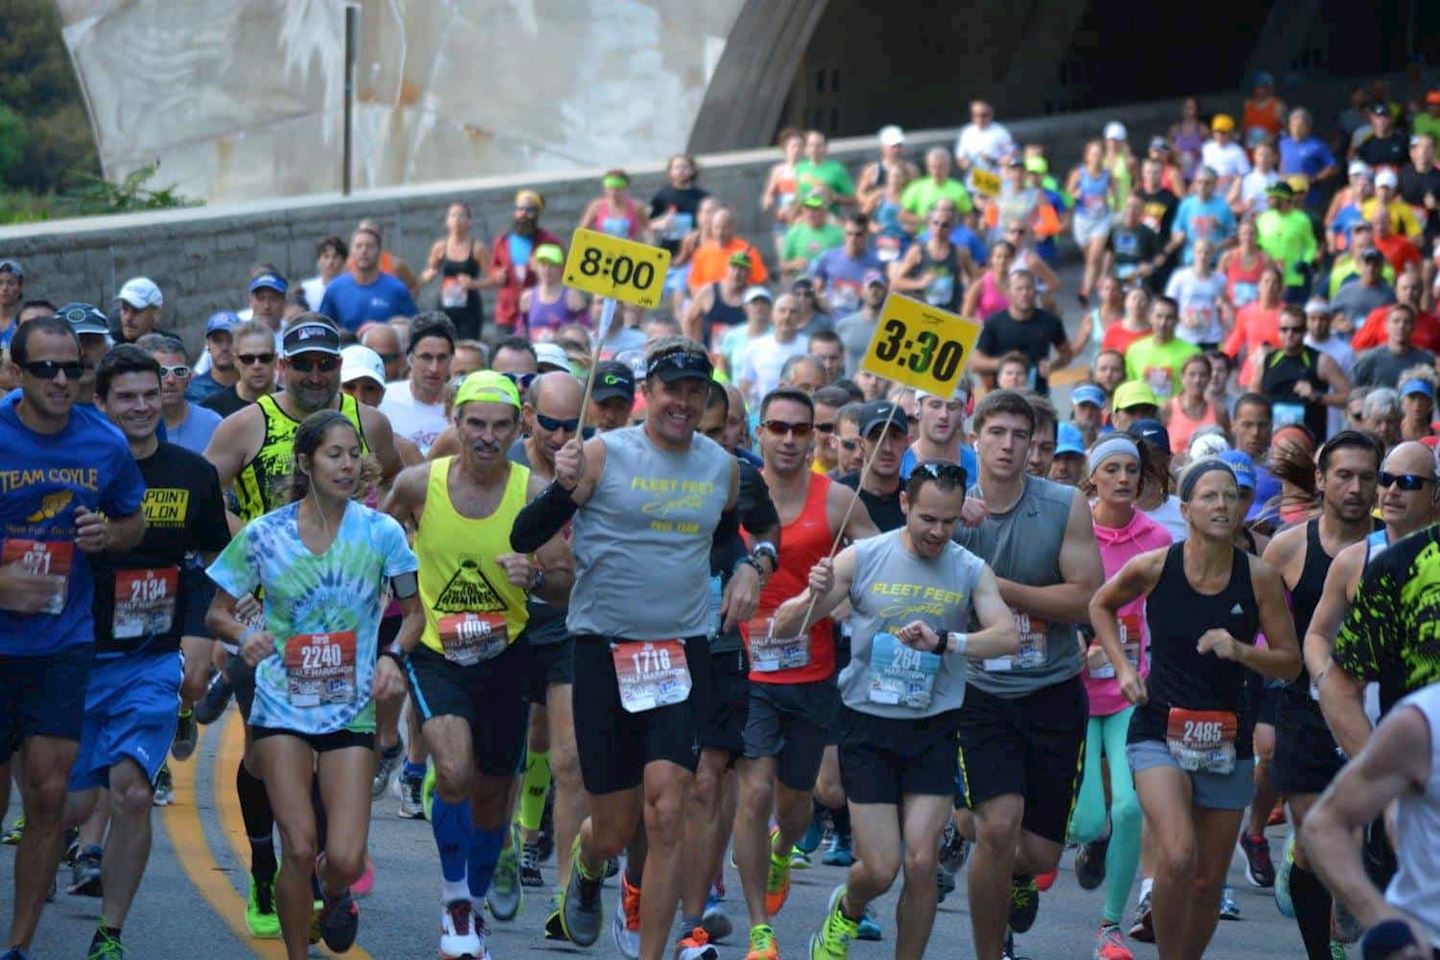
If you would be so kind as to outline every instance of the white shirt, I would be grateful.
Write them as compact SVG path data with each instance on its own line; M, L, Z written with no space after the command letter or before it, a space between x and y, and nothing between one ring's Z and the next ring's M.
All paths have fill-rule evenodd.
M747 403L753 406L768 393L779 385L781 370L790 357L808 354L808 338L800 335L795 336L789 343L779 343L772 332L750 342L740 366L738 382L743 388L748 384Z
M311 311L317 311L322 300L327 283L321 276L317 275L303 281L301 285L308 306Z
M1277 170L1264 173L1257 170L1252 170L1242 177L1240 199L1247 212L1258 214L1268 209L1268 197L1266 191L1281 178Z
M390 422L394 433L415 443L422 455L428 456L429 450L448 425L444 403L430 404L419 403L413 395L409 380L388 383L379 410Z
M1232 178L1241 177L1250 172L1251 165L1244 149L1237 143L1233 142L1223 145L1211 138L1202 145L1202 163L1215 171L1223 184L1227 184Z
M958 138L955 150L956 157L963 157L973 164L992 171L998 171L999 161L1014 150L1014 142L1008 130L1000 124L992 122L983 130L973 123L963 126Z
M1179 338L1191 343L1215 343L1223 340L1225 331L1220 319L1219 301L1225 290L1225 279L1214 272L1203 278L1197 276L1193 268L1185 267L1175 271L1166 284L1165 295L1177 301L1180 320L1176 333Z
M1159 524L1171 535L1173 542L1178 543L1182 542L1188 538L1188 526L1180 510L1180 500L1178 496L1172 494L1161 504L1152 510L1142 511L1152 520Z

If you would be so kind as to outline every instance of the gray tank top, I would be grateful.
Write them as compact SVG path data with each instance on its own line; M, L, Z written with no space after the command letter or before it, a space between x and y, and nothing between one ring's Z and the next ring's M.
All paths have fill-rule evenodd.
M1075 489L1044 479L1026 476L1024 494L1006 513L992 514L977 528L958 528L954 539L987 561L998 577L1033 586L1047 586L1063 582L1058 563ZM970 682L982 691L1004 698L1016 698L1079 675L1082 665L1073 623L1042 623L1038 617L1016 614L1022 645L1020 654L983 661L983 668L971 671ZM983 497L978 484L971 487L968 496Z
M940 633L965 630L973 615L972 594L984 565L978 556L952 543L934 561L917 557L904 546L899 529L854 544L856 566L849 597L854 611L850 619L852 631L851 659L837 679L844 704L861 713L893 718L916 718L932 716L959 709L963 703L967 670L963 654L909 656L913 669L898 671L881 661L887 659L882 645L894 645L885 637L918 618ZM933 670L933 676L922 681L931 687L928 705L906 705L904 697L892 704L893 693L874 689L884 674L915 680Z
M713 534L726 503L735 466L733 457L711 440L697 433L685 453L660 450L638 425L602 434L607 459L593 495L575 515L572 534L577 573L568 608L567 627L571 634L648 640L709 635L711 628L709 557Z

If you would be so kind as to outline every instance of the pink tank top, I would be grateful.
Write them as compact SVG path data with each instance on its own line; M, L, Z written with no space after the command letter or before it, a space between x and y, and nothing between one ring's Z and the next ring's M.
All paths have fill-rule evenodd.
M1180 397L1171 397L1168 403L1169 413L1167 431L1171 440L1172 453L1179 454L1186 452L1194 433L1202 427L1217 424L1213 403L1207 401L1204 415L1197 419L1192 419L1185 414L1180 402Z
M981 292L977 302L978 318L982 319L1000 311L1008 310L1009 303L1008 296L1001 291L993 275L993 271L986 271L981 277Z

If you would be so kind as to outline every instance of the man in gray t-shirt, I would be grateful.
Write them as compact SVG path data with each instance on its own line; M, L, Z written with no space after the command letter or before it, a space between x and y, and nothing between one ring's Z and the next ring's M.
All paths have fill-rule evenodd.
M846 360L845 365L846 375L853 377L858 369L879 321L881 309L888 291L887 283L884 274L878 271L870 271L863 279L861 310L840 319L834 328L844 344Z
M1415 325L1415 314L1412 308L1404 304L1395 304L1387 313L1385 322L1386 344L1362 352L1354 365L1352 380L1354 386L1381 387L1396 387L1400 376L1405 370L1418 365L1434 367L1435 357L1429 352L1415 347L1412 341Z

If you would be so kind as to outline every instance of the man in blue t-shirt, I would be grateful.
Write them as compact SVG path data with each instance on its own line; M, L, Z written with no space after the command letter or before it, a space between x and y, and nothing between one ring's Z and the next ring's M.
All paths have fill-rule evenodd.
M0 446L7 454L0 470L0 697L0 776L9 782L9 756L18 749L26 767L21 786L26 827L15 858L15 916L7 944L20 956L28 948L58 864L67 779L78 749L94 645L93 586L89 554L129 550L138 543L146 527L141 508L146 486L124 438L96 409L76 404L83 367L78 336L63 318L46 317L29 321L16 332L10 351L22 385L0 400Z
M1235 218L1227 203L1215 193L1218 180L1216 172L1208 167L1203 167L1195 179L1195 193L1181 201L1174 220L1172 237L1166 249L1167 256L1183 246L1182 263L1188 266L1192 263L1195 243L1201 239L1208 239L1216 250L1237 230Z
M318 311L348 330L356 331L368 321L384 322L397 315L414 316L418 310L409 290L399 278L381 272L379 268L381 245L379 234L362 226L352 236L350 270L338 276L327 286Z

